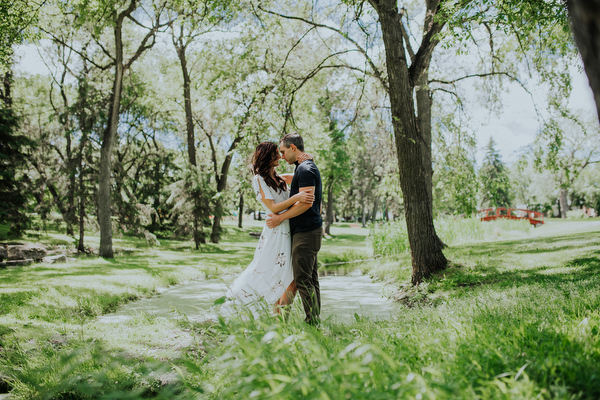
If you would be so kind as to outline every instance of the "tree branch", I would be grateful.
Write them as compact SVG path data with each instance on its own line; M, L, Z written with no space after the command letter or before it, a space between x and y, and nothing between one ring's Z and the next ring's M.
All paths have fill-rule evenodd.
M286 15L272 11L266 10L260 5L257 7L262 11L272 15L291 20L295 20L303 22L318 28L322 28L330 30L337 33L345 39L352 43L357 49L366 59L368 63L372 69L374 74L381 83L385 89L389 92L389 85L387 81L383 76L380 70L376 67L374 63L368 55L366 50L356 41L347 34L341 31L340 29L332 27L328 25L316 23L307 19L301 17L291 16Z
M104 66L100 65L96 63L85 54L72 47L49 31L47 31L42 27L38 27L40 30L51 37L53 41L71 50L96 67L102 71L109 69L114 63L115 59L112 57L110 57L113 62Z

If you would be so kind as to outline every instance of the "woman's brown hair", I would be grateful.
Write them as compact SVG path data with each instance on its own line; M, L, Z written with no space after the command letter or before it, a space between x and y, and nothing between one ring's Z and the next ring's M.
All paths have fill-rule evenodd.
M276 172L274 179L269 173L273 162L279 158L279 148L275 143L269 142L262 142L257 146L252 158L254 174L260 175L265 181L268 186L276 190L284 191L288 188L285 182Z

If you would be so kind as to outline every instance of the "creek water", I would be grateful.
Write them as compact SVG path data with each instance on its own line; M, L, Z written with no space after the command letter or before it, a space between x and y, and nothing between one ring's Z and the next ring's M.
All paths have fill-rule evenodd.
M321 319L331 318L335 322L351 322L356 315L379 319L386 319L398 312L398 305L383 295L383 284L372 280L368 275L362 275L358 270L350 273L329 273L319 278L321 288L322 308ZM118 322L126 320L140 313L149 313L157 317L176 318L184 314L192 321L200 321L216 317L218 306L213 305L215 301L225 295L227 288L227 281L223 279L206 279L191 282L167 289L154 297L133 302L125 305L114 313L104 315L98 319L104 322ZM296 302L301 301L297 297Z

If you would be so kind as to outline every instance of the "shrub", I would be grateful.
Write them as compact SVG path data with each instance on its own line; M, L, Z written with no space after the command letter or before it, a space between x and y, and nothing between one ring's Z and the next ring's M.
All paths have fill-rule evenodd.
M481 241L487 241L525 235L530 233L534 229L527 220L517 220L501 219L493 221L484 222L476 218L461 218L437 217L434 222L437 234L444 243L450 246ZM372 227L368 237L368 241L373 251L373 255L386 256L407 252L409 248L408 235L405 220L379 224Z

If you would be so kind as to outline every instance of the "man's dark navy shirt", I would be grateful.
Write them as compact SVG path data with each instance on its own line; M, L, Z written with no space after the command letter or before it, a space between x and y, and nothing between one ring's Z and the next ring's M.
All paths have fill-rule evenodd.
M290 228L292 236L298 232L306 232L314 230L322 226L322 219L320 213L322 198L322 184L319 170L312 160L307 160L299 164L296 161L296 167L290 189L290 197L298 193L300 188L305 187L315 187L314 194L315 198L311 207L302 214L290 219Z

